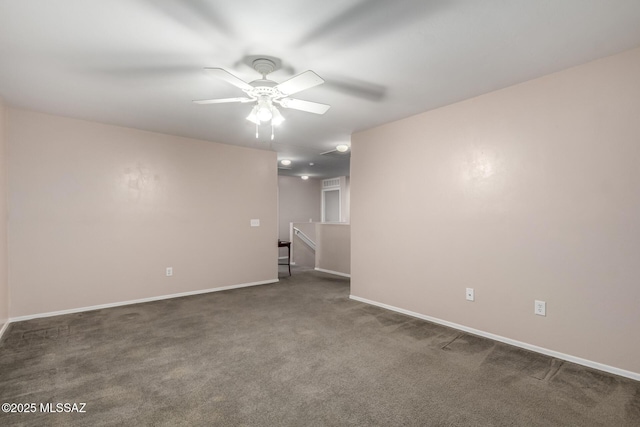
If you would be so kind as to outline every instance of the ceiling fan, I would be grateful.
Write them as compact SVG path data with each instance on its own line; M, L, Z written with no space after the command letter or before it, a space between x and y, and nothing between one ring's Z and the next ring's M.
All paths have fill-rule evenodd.
M293 109L318 114L324 114L330 107L329 105L291 98L289 96L324 83L323 79L314 72L309 70L297 75L282 83L269 80L266 76L276 70L279 62L276 58L268 58L260 57L252 61L252 67L263 76L249 83L221 68L205 68L205 70L214 76L241 89L247 95L242 97L200 100L192 101L197 104L210 104L238 102L243 103L256 103L246 119L256 124L256 139L259 135L259 124L266 123L271 123L271 140L274 140L274 127L282 123L285 119L274 104L277 104L284 108Z

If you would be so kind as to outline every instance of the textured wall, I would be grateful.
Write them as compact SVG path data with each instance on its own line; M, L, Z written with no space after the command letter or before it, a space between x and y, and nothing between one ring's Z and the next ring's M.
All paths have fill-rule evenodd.
M11 302L10 315L14 317L276 279L277 193L277 167L275 153L165 135L24 111L9 109L10 174L9 178L10 236L9 253ZM250 219L260 219L261 227L250 227ZM165 277L165 267L174 269L173 277Z
M635 339L640 319L640 115L640 50L634 50L356 134L352 138L351 180L352 224L352 295L640 374L640 340ZM534 299L547 301L547 317L533 314ZM476 302L465 301L465 287L475 288Z
M351 246L350 225L346 224L327 224L317 223L316 228L317 249L316 252L315 267L318 268L344 274L350 274L351 262L350 254Z
M6 125L6 107L1 97L0 100L0 331L4 327L9 317L9 296L8 273L7 218L8 213L7 202L7 160L6 137L7 126Z
M284 176L278 176L278 193L279 207L278 211L279 219L279 238L282 240L290 240L290 222L308 222L310 218L313 222L320 221L321 207L321 180L311 178L307 180L303 180L298 177Z

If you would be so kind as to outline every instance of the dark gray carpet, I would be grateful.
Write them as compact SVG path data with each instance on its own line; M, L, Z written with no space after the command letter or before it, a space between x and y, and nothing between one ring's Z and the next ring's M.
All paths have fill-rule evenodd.
M86 402L85 413L60 413L0 414L0 425L53 426L143 425L166 426L339 426L346 425L379 426L640 426L640 383L632 381L349 300L349 281L312 271L295 271L293 277L281 276L281 283L22 322L11 324L0 347L0 402L45 403Z

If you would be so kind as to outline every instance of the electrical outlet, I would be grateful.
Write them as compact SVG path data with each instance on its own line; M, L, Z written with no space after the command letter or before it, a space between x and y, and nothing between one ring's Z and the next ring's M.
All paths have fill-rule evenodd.
M250 226L253 227L259 227L260 225L260 220L258 219L251 219L250 222Z
M536 315L545 316L546 316L546 302L537 300L535 300L535 302L534 311Z
M466 300L470 301L474 301L474 289L472 288L466 288Z
M169 277L173 276L173 268L171 267L167 267L166 270L166 276Z

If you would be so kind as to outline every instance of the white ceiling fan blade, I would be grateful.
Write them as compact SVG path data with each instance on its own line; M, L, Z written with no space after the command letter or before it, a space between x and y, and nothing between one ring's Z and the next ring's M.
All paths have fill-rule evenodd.
M275 102L277 102L285 108L292 109L318 114L324 114L330 107L330 105L313 102L290 98L285 98Z
M244 90L250 90L254 88L243 80L237 77L223 69L219 68L204 68L208 73L237 87Z
M276 86L276 87L282 94L287 95L291 95L296 93L316 86L324 83L324 80L314 72L309 70L298 75Z
M234 98L226 98L218 99L196 100L192 101L197 104L212 104L223 103L242 102L246 102L253 101L253 99L245 97L238 97Z

